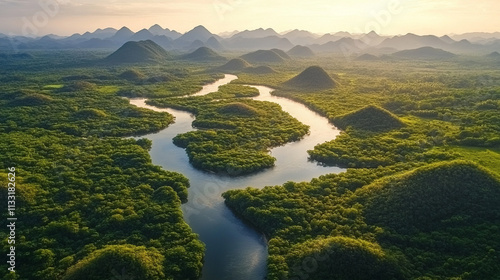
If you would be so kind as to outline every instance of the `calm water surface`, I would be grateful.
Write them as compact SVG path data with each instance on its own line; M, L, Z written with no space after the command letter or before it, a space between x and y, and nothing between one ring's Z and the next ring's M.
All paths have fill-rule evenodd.
M190 165L185 150L173 145L172 138L179 134L194 130L191 125L194 118L192 114L182 111L171 109L161 109L144 104L146 99L130 99L131 104L157 111L165 111L175 115L175 123L158 133L142 136L154 141L150 153L154 164L162 166L166 170L176 171L185 175L190 181L188 202L182 206L185 220L200 237L206 246L205 264L203 270L203 280L255 280L264 279L266 272L267 246L264 236L248 226L234 216L224 204L221 194L227 190L244 188L249 186L260 188L265 186L280 185L288 181L307 181L328 173L338 173L345 170L335 167L324 167L308 160L307 150L313 149L315 145L334 139L341 132L329 123L327 119L310 110L306 106L285 98L270 96L273 89L263 86L252 86L260 90L260 96L253 98L255 100L274 102L282 106L283 110L310 127L310 133L300 141L291 143L271 150L271 155L277 159L275 167L255 174L241 177L228 177L205 172L195 169ZM226 74L225 78L205 87L195 95L200 96L217 90L218 86L228 83L238 77Z

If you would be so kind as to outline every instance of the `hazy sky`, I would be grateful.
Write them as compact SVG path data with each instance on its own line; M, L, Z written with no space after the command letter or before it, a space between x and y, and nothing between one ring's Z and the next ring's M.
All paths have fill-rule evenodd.
M279 32L295 29L303 29L322 34L343 31L358 33L374 30L382 34L404 34L410 32L420 34L433 34L438 35L479 31L489 32L500 31L500 1L496 0L348 0L189 0L182 1L152 0L0 0L0 32L7 34L42 35L53 33L61 35L68 35L108 27L118 28L125 26L137 31L157 23L165 28L174 29L183 33L201 24L214 33L229 31L272 27Z

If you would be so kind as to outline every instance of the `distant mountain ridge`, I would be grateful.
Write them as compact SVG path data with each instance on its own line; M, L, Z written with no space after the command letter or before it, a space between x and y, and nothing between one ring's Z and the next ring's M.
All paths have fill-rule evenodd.
M260 28L259 29L253 30L246 30L235 34L230 38L235 38L239 37L246 38L260 38L272 36L280 36L280 34L279 34L271 28L266 29Z
M296 29L291 31L290 31L282 35L283 38L287 38L290 42L296 45L300 45L307 44L310 42L315 40L321 36L318 35L305 30L300 30Z
M209 38L214 37L218 37L217 35L213 34L209 31L204 26L200 25L184 34L175 40L178 42L193 42L197 40L203 41L207 41Z
M0 51L20 49L71 49L75 48L106 49L116 49L128 41L139 41L150 40L168 50L191 51L204 46L215 50L238 51L250 51L275 49L290 50L297 46L307 47L315 53L335 53L350 57L358 57L365 53L380 55L406 50L428 47L439 49L458 54L486 55L496 51L500 53L500 32L490 33L479 32L473 33L445 35L440 37L433 35L419 35L411 33L395 36L382 36L373 31L366 34L353 34L346 32L338 32L323 34L316 34L306 30L297 29L280 33L271 28L259 28L254 30L234 31L220 36L211 32L203 25L199 25L185 33L181 33L156 24L150 27L134 32L125 26L119 29L111 28L97 29L93 32L89 32L63 37L52 34L47 36L36 38L17 36L0 35Z

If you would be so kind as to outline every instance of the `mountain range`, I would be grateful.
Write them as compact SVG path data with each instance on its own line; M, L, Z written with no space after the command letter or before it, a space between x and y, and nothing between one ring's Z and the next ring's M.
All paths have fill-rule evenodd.
M0 33L0 52L36 49L103 49L116 50L128 41L141 41L150 40L167 50L177 50L181 52L191 52L201 47L208 47L215 50L244 51L279 49L288 51L299 45L306 47L315 53L339 53L349 56L367 53L379 55L392 53L405 50L429 47L459 54L477 54L484 55L500 50L500 32L492 33L473 33L445 35L440 37L433 35L418 35L410 33L396 36L382 36L373 31L366 34L351 34L347 32L339 32L320 35L304 30L293 30L278 34L273 28L238 31L218 35L211 32L202 25L197 26L184 34L155 24L149 28L134 32L125 26L120 29L110 28L98 29L93 32L87 32L64 37L51 34L42 37L34 38L19 36L9 36Z

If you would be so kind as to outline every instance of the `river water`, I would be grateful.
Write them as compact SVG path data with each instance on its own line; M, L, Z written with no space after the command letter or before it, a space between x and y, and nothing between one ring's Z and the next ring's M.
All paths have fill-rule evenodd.
M145 104L145 99L130 99L131 104L157 111L166 111L175 116L175 123L158 133L146 135L141 137L151 139L153 143L150 153L153 163L161 166L166 170L179 172L189 178L190 184L188 202L182 206L185 220L206 245L206 252L202 280L259 280L264 279L266 272L267 248L265 237L234 216L232 212L226 207L221 195L225 190L245 188L249 186L259 188L266 186L280 185L288 181L307 181L325 174L341 172L345 169L334 167L324 167L308 160L307 150L313 149L315 145L334 139L341 132L329 123L327 119L310 110L306 106L288 99L270 95L273 89L263 86L252 86L260 90L260 95L253 100L276 102L291 115L303 123L310 126L310 133L300 141L289 143L271 150L271 155L277 159L275 167L248 176L234 177L219 175L198 170L192 167L184 150L173 145L172 138L179 134L194 130L191 125L194 119L193 115L187 112L171 109L162 109L150 106ZM238 77L231 75L226 75L223 79L205 87L195 95L200 96L217 90L218 86L228 83Z

